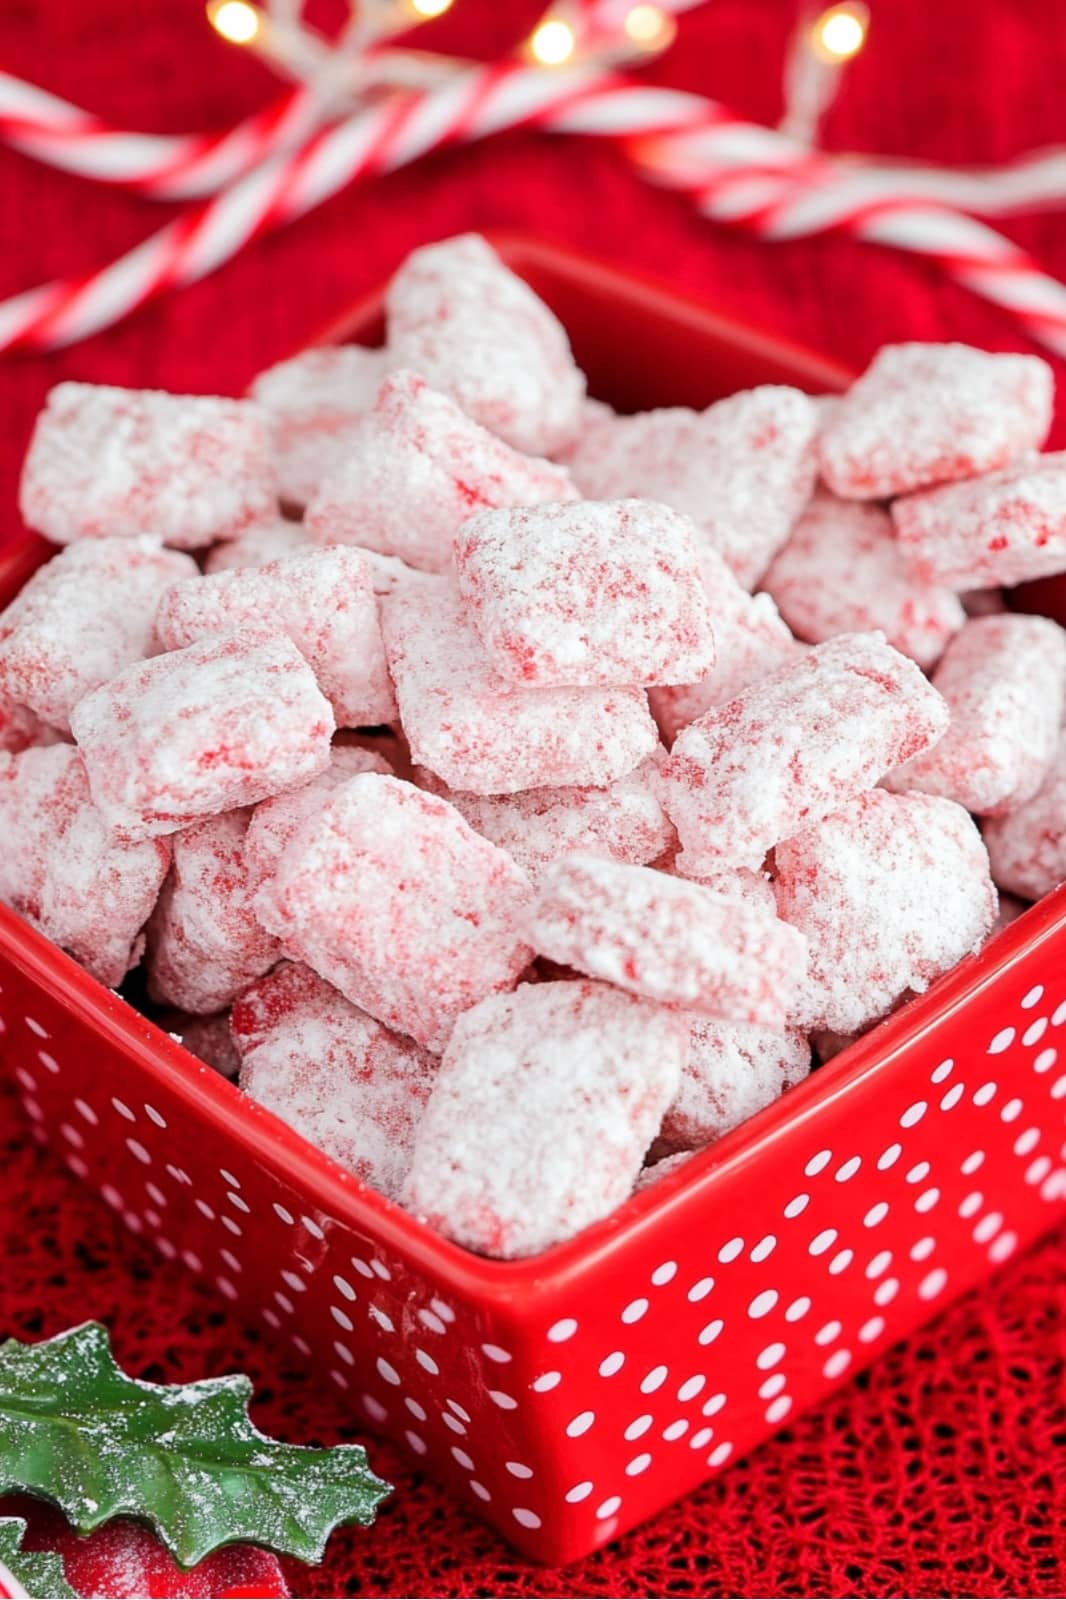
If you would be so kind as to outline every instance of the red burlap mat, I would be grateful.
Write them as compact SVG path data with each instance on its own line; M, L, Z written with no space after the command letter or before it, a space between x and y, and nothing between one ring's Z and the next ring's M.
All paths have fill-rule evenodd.
M376 1464L398 1487L375 1532L336 1536L321 1571L290 1570L297 1595L1025 1595L1056 1596L1066 1589L1066 1427L1063 1380L1066 1242L1060 1234L889 1355L828 1405L611 1550L558 1576L527 1566L382 1446L372 1446ZM235 392L256 369L292 350L423 240L474 226L520 226L650 272L859 365L884 339L957 337L990 347L1025 347L1007 320L914 262L836 237L769 248L708 228L674 198L644 187L609 149L516 134L342 195L292 229L265 240L219 275L63 356L0 361L0 531L14 530L16 469L35 410L49 385L63 377ZM5 1259L0 1271L0 1331L46 1335L92 1314L110 1324L120 1356L136 1372L166 1380L243 1367L256 1381L259 1424L300 1442L336 1440L336 1404L299 1386L270 1348L234 1322L192 1283L116 1230L109 1213L27 1141L12 1101L0 1094L0 1203ZM955 161L993 161L1062 137L1061 85L1066 74L1066 5L1060 0L874 0L874 30L825 129L831 145ZM180 131L230 122L272 92L268 75L211 38L198 0L147 6L136 0L8 0L2 29L5 67L128 126ZM0 151L0 296L101 262L141 237L168 212L92 188ZM717 0L684 23L684 44L660 70L665 80L705 90L764 120L778 115L782 52L795 7L787 0ZM536 0L459 0L445 26L456 49L491 56L520 34L540 8ZM1012 222L1011 234L1066 278L1066 212Z

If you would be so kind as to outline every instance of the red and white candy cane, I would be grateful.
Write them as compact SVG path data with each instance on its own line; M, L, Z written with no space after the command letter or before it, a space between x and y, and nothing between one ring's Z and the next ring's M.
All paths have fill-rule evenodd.
M516 61L462 69L431 90L398 94L312 135L296 152L281 151L211 200L161 230L131 252L87 279L54 283L0 304L0 347L51 348L73 342L121 319L157 293L203 278L262 231L298 217L352 182L408 165L433 150L521 126L615 140L643 176L686 193L705 215L773 239L837 230L919 255L985 298L1011 312L1031 337L1066 356L1066 291L1013 244L990 228L925 199L898 195L842 208L824 203L827 161L773 132L735 117L717 102L680 91L646 86L590 66L549 72Z

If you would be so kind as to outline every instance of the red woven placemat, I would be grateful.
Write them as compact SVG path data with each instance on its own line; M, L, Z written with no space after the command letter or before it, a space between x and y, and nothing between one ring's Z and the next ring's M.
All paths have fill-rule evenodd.
M1060 1595L1066 1588L1066 1419L1063 1414L1066 1241L1061 1234L1020 1260L808 1417L644 1529L562 1575L527 1566L384 1446L371 1444L376 1466L398 1486L374 1533L336 1535L322 1570L290 1569L295 1593L315 1595ZM674 198L641 185L608 148L512 134L481 148L452 153L335 200L208 280L81 347L49 358L0 359L0 532L14 531L17 466L37 405L60 377L237 393L255 370L293 349L424 240L474 226L521 226L654 274L858 365L886 338L961 338L994 348L1025 348L1007 319L913 262L835 237L768 248L707 227ZM243 1367L257 1383L257 1422L301 1443L339 1439L335 1400L305 1388L261 1339L235 1322L193 1283L118 1230L109 1213L28 1140L10 1095L0 1091L0 1205L5 1257L0 1273L0 1332L46 1335L92 1314L110 1324L121 1359L135 1371L168 1381ZM1066 73L1066 3L1007 0L875 0L872 35L826 125L829 144L948 161L994 161L1061 137L1061 84ZM211 38L197 0L146 8L140 0L8 0L3 21L4 66L127 126L179 131L226 123L263 102L275 86L266 73ZM133 243L170 212L64 178L0 150L0 295L95 265ZM684 22L683 45L657 71L667 81L702 89L763 120L779 114L782 51L796 11L790 0L717 0ZM463 52L492 56L521 34L541 8L537 0L461 0L436 35ZM1066 212L1011 222L1011 234L1066 278Z

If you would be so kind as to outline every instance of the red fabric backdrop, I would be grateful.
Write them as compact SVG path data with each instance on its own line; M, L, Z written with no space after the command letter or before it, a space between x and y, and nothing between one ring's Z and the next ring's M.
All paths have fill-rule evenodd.
M778 1438L645 1529L562 1576L528 1567L381 1445L372 1454L398 1488L374 1533L337 1535L322 1570L290 1570L298 1595L1060 1595L1066 1588L1066 1449L1062 1374L1066 1239L1047 1242ZM0 435L0 533L14 532L16 471L35 412L49 386L63 377L236 393L256 370L292 350L423 241L474 226L521 226L668 279L742 315L861 365L886 338L959 338L995 348L1027 348L1007 319L912 261L834 237L768 248L711 228L689 215L682 201L643 186L607 148L523 134L446 155L334 200L202 284L139 315L123 328L55 357L0 360L5 425ZM174 1379L244 1367L257 1382L257 1421L300 1442L343 1438L334 1401L303 1390L262 1342L227 1317L200 1289L117 1230L108 1213L28 1141L11 1099L0 1094L0 1207L7 1257L0 1271L0 1328L26 1336L49 1334L91 1314L108 1322L124 1362L148 1377ZM1063 136L1061 85L1066 74L1066 2L1055 0L874 0L871 39L825 124L827 144L946 161L997 161ZM5 67L127 126L176 132L226 123L262 103L275 86L268 74L210 36L198 0L7 0L0 28ZM165 211L52 173L0 150L0 295L96 265L142 237ZM684 21L679 45L656 71L663 80L708 91L762 120L779 115L782 58L796 0L716 0ZM496 55L533 22L538 0L460 0L434 36L469 54ZM1011 222L1010 233L1066 278L1066 211Z

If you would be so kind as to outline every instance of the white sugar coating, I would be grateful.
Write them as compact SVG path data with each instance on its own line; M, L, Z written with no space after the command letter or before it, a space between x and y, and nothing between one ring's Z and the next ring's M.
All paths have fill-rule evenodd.
M209 575L225 571L260 567L281 557L297 554L308 549L311 543L301 522L276 517L270 521L251 529L232 540L222 542L212 547L204 562L204 572Z
M648 758L634 772L604 788L548 788L501 796L482 796L450 790L424 769L417 773L419 784L451 801L474 829L510 854L535 883L550 862L576 851L636 864L650 863L673 846L676 835L655 793L653 778L662 751Z
M984 846L973 819L953 801L922 794L896 795L876 789L850 799L841 809L776 848L775 886L780 915L807 936L810 966L807 981L793 1005L791 1019L796 1025L852 1035L883 1017L906 991L923 992L931 982L980 947L996 917L997 903Z
M815 495L763 581L788 626L801 639L817 644L839 634L881 629L894 647L927 669L938 660L949 640L962 627L966 614L953 590L921 580L912 573L899 550L889 513L878 505L842 500L823 491Z
M1037 900L1066 879L1066 736L1062 736L1046 778L1038 793L1007 815L984 822L984 837L991 861L993 876L1000 889L1028 900Z
M196 1058L226 1078L237 1078L241 1059L231 1035L228 1011L206 1016L196 1016L168 1008L154 1015L154 1019L159 1026Z
M660 778L660 794L685 848L704 864L709 858L758 870L768 849L836 809L852 795L875 785L885 774L936 741L948 725L948 708L914 663L891 648L880 633L845 635L816 647L793 666L764 679L724 706L713 708L679 734Z
M685 683L711 672L716 658L711 608L698 568L698 531L688 518L652 501L621 500L515 508L476 513L461 526L454 539L454 557L459 588L484 648L501 675L514 682L538 686L602 686Z
M469 233L414 251L395 275L386 296L388 344L393 364L413 368L436 388L450 395L470 416L517 449L534 454L552 455L572 441L581 423L586 379L573 360L565 329L545 303L505 265L482 237Z
M192 557L161 548L152 538L88 540L65 549L39 569L0 616L0 693L27 707L52 726L68 732L70 711L80 698L116 675L122 668L155 652L154 618L159 598L170 584L198 573Z
M970 620L949 646L931 681L949 706L951 720L945 735L931 748L887 776L884 784L895 792L920 791L952 798L979 816L1006 813L1033 797L1042 785L1055 752L1066 703L1066 631L1045 617L1005 614Z
M905 343L881 347L867 371L854 383L827 419L819 440L820 473L830 489L843 498L883 499L928 485L971 477L1003 466L1042 444L1050 425L1053 402L1053 372L1046 362L1035 356L989 353L960 344Z
M271 450L269 418L256 406L244 401L66 382L52 389L37 422L23 469L19 503L27 524L56 543L67 544L80 538L152 535L177 548L198 549L277 516L277 485Z
M699 553L700 574L710 603L717 659L710 673L698 681L682 686L652 688L649 693L650 706L666 741L672 742L678 732L713 706L731 700L755 682L802 656L805 648L796 641L770 595L763 593L752 595L742 588L718 553L705 545Z
M543 874L525 922L531 944L538 953L643 996L731 1021L781 1025L790 1000L804 977L804 940L764 907L738 897L722 898L698 884L647 868L576 854L555 861Z
M762 872L726 866L714 858L701 860L691 850L677 850L669 868L660 868L711 890L715 895L725 899L740 899L776 915L776 904L771 880Z
M795 1028L774 1028L720 1021L693 1016L689 1056L678 1092L664 1118L660 1135L664 1142L676 1149L691 1150L703 1146L741 1124L809 1074L812 1053L805 1032Z
M656 1184L660 1179L677 1170L691 1159L692 1151L682 1150L656 1160L643 1167L634 1184L633 1192L638 1193Z
M438 1061L410 1040L389 1030L304 967L284 965L247 992L233 1009L234 1029L242 1054L239 1085L252 1099L271 1110L323 1152L390 1198L398 1198L410 1166L414 1137L436 1077ZM244 1016L256 1012L257 1029L254 1046L246 1042Z
M335 719L308 666L289 640L248 628L131 666L78 703L71 716L72 731L84 757L94 800L113 828L136 840L172 833L204 817L250 804L303 783L327 766Z
M1011 467L975 479L909 495L893 502L892 514L902 554L920 577L964 590L997 585L1009 586L1066 571L1066 451L1030 457Z
M292 505L307 505L325 478L344 462L355 423L372 405L388 369L389 355L383 350L348 344L313 347L260 373L249 388L249 397L270 415L281 498Z
M341 463L323 482L308 507L304 524L310 538L321 544L357 544L399 558L420 570L444 571L450 568L453 534L473 512L487 508L576 499L576 491L566 469L547 460L521 454L465 414L449 397L430 387L420 375L400 369L387 378L372 409L352 431Z
M333 745L329 765L305 785L264 800L253 809L244 845L244 862L248 880L255 889L272 876L284 852L305 819L315 812L337 788L354 776L368 771L390 776L394 770L385 756L376 751L355 746Z
M531 895L530 883L511 857L475 832L452 806L396 778L364 773L339 786L322 807L305 819L284 851L273 876L258 892L255 910L266 928L281 938L287 950L384 1023L410 1035L430 1050L442 1049L457 1016L489 994L512 987L532 954L519 930L520 916Z
M195 578L175 584L161 599L155 625L163 648L174 650L243 626L271 626L291 640L313 671L321 691L331 703L338 727L377 726L396 717L396 706L384 654L376 600L368 563L360 551L344 548L312 550L272 561L262 566Z
M723 558L744 589L753 589L785 540L814 488L816 469L814 441L818 415L809 397L794 388L767 385L733 395L699 412L681 408L668 408L591 423L569 462L570 469L581 491L593 499L614 499L635 496L658 500L693 518L708 544Z
M659 744L644 692L636 689L521 688L501 678L489 662L453 585L447 579L426 579L382 600L384 641L403 726L414 760L432 771L453 789L486 794L504 794L545 787L607 785L633 771Z
M0 864L0 898L109 987L116 987L140 957L144 941L140 932L154 905L170 861L169 842L126 843L116 840L91 798L83 760L73 745L55 744L49 747L28 749L18 755L0 754L0 820L6 845Z
M147 930L147 989L152 1000L192 1014L209 1015L225 1008L250 982L266 973L280 957L279 943L260 926L251 909L252 891L245 854L245 841L251 812L241 809L210 818L174 835L172 866Z
M417 1135L404 1201L418 1216L468 1248L505 1260L529 1256L568 1238L610 1212L629 1196L664 1112L676 1092L688 1049L689 1019L593 983L582 981L522 985L512 994L488 998L457 1021Z

